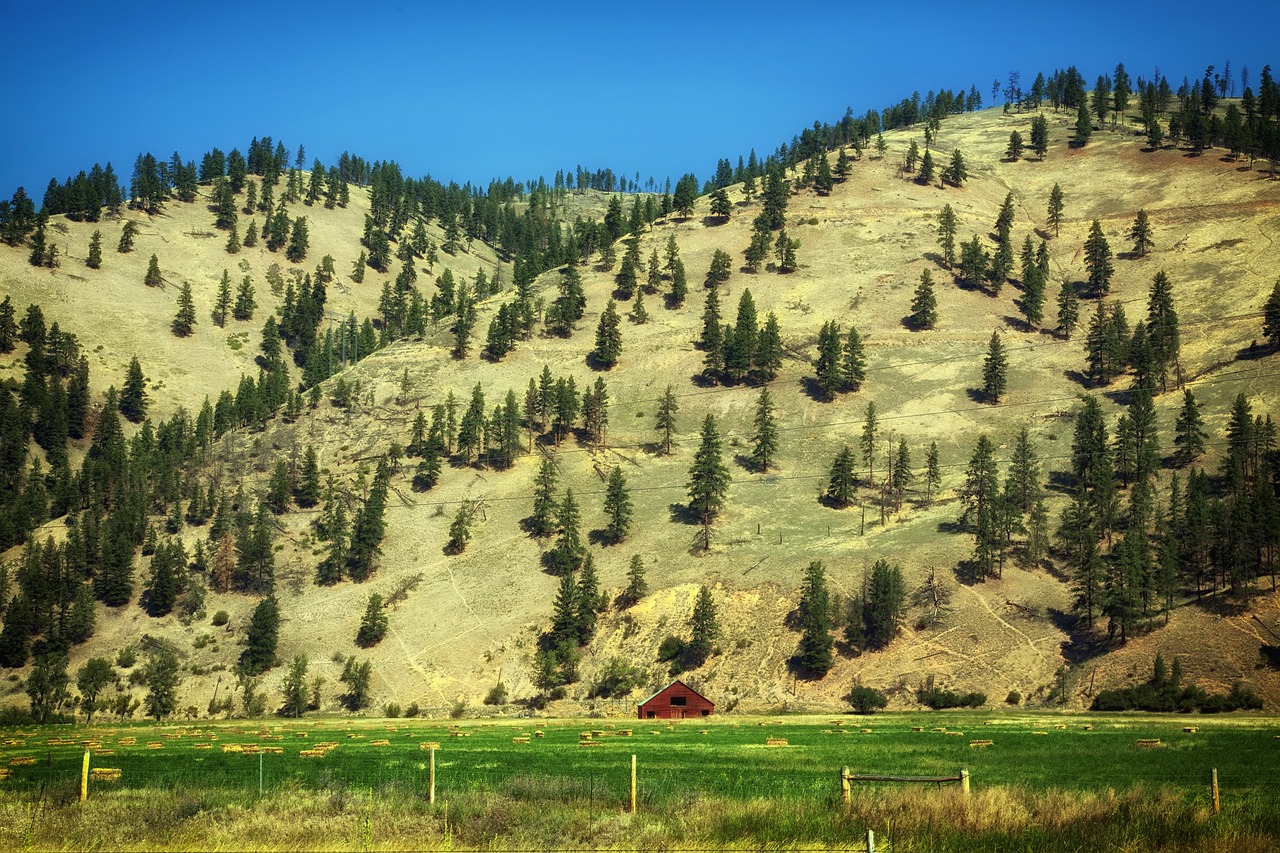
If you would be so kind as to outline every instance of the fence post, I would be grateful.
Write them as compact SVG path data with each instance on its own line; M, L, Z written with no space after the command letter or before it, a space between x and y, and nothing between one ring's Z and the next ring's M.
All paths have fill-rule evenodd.
M88 791L88 780L90 765L90 751L86 749L83 756L80 785L80 801L83 802L87 801Z
M261 797L263 793L263 754L261 750L259 750L259 796Z
M637 758L635 754L631 754L630 779L630 814L636 814L637 789Z
M429 781L428 804L435 804L435 747L433 746L429 751Z
M1218 774L1216 768L1211 768L1211 785L1213 810L1215 814L1220 813L1220 802L1219 793Z
M842 803L846 804L850 804L850 791L849 768L843 765L840 772L841 792Z
M875 837L873 829L868 828L866 831L866 839L867 853L875 853Z
M968 769L960 769L960 781L962 792L965 796L968 796L970 792L970 777Z

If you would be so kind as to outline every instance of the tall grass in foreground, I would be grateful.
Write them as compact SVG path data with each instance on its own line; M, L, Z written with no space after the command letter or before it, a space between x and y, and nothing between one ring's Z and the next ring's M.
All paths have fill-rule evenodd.
M848 807L829 800L785 801L698 796L680 806L631 815L589 799L573 798L552 802L467 791L428 807L418 795L402 791L284 789L259 798L240 792L180 789L106 791L81 805L72 786L7 795L0 799L0 849L22 851L199 849L215 851L376 850L813 850L861 850L867 827L895 851L1077 851L1082 850L1273 851L1280 836L1280 813L1257 796L1239 800L1215 817L1205 799L1166 788L1070 792L1005 786L977 789L966 799L958 790L871 788L856 790Z

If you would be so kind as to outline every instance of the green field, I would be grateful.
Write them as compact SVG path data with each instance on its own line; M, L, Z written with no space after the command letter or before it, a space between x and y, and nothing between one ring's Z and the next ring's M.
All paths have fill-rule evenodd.
M1180 842L1173 849L1201 849L1194 841L1217 839L1216 825L1239 839L1280 839L1276 769L1280 764L1280 722L1264 718L919 713L836 718L714 718L694 721L560 720L443 721L320 719L31 727L0 730L0 764L10 772L0 786L3 806L46 804L75 811L86 740L94 767L119 769L117 781L90 781L89 809L148 798L174 799L175 819L155 822L183 840L183 801L196 838L199 814L272 810L286 797L313 802L317 810L347 811L359 800L408 813L438 830L438 846L511 846L513 828L482 817L496 803L543 816L558 812L571 824L541 842L562 841L568 846L626 847L647 833L723 846L744 839L775 844L834 843L865 823L899 835L898 849L947 849L946 837L965 832L965 814L989 813L970 830L1017 830L1029 848L1045 849L1036 838L1062 815L1061 803L1038 825L1037 810L1055 802L1113 803L1120 829ZM956 786L855 782L852 806L840 805L840 767L864 774L950 775L969 770L973 792L964 799ZM32 817L19 845L31 849L77 846L69 838L53 844ZM930 811L929 803L947 807L922 828L876 809ZM365 826L354 846L394 848L366 813ZM638 815L627 815L631 755L637 758ZM427 806L429 754L421 745L435 742L436 804ZM1223 814L1212 817L1209 781L1212 767L1219 772ZM762 817L777 809L796 817L790 825ZM15 849L4 836L17 830L11 818L0 829L0 845ZM1155 821L1167 814L1168 827L1140 820L1144 803ZM305 850L305 838L282 846Z

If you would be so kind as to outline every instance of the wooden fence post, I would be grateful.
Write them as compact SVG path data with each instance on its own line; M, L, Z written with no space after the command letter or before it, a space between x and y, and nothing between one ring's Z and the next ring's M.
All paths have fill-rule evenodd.
M850 804L850 791L849 768L845 766L841 768L840 774L842 803L846 804Z
M635 815L637 803L637 759L635 754L631 754L630 779L630 813Z
M83 756L80 789L80 801L83 802L87 801L88 789L88 781L90 765L90 751L86 749Z
M873 829L868 828L866 831L866 839L867 853L875 853L875 837Z
M970 792L970 777L968 769L960 769L960 781L962 792L965 796L968 796Z
M435 754L436 750L433 745L429 752L429 781L428 804L435 804L435 783L436 779L435 764Z
M1213 811L1216 814L1220 812L1220 802L1219 793L1218 774L1216 768L1211 768L1211 782Z

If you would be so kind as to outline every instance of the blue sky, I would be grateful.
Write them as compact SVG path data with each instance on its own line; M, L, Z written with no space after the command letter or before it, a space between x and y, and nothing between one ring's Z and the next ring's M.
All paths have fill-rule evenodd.
M554 3L278 2L250 4L0 2L8 119L0 140L0 194L23 184L38 202L48 181L109 160L126 181L139 151L197 161L211 147L244 149L253 136L269 135L330 165L344 149L372 160L395 159L411 175L485 184L494 177L530 178L581 165L674 180L688 170L706 180L719 157L735 157L753 147L763 155L815 120L834 121L851 105L856 115L929 89L977 86L988 102L992 80L1018 68L1027 84L1037 72L1075 64L1089 81L1123 61L1133 77L1158 67L1176 81L1230 60L1235 72L1247 64L1254 84L1274 42L1260 21L1200 2L987 4L959 2L790 4L743 2Z

